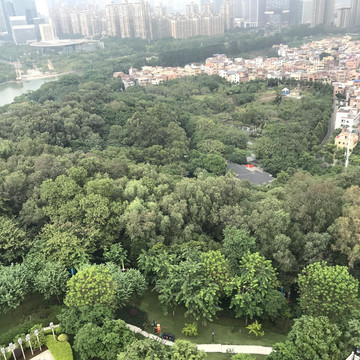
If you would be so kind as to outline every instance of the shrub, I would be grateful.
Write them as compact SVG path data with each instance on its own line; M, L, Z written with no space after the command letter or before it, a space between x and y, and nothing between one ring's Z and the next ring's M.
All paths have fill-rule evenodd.
M45 340L45 344L48 348L53 356L55 360L73 360L73 355L71 347L69 343L67 342L60 342L54 339L52 335L48 335Z
M31 341L33 348L38 348L40 342L40 346L46 345L45 344L45 336L43 331L42 330L43 326L40 324L35 324L29 331L29 333L31 337ZM39 331L38 338L34 335L34 331L37 330Z
M59 342L68 342L69 340L69 338L67 334L60 334L57 339Z
M262 325L263 324L258 323L257 319L256 321L246 327L249 331L249 334L253 333L256 337L257 338L264 336L264 331L261 331Z
M198 334L197 322L196 324L195 322L191 324L185 324L185 326L182 330L182 333L186 336L192 337L193 336L197 336Z
M63 333L64 331L61 326L58 326L54 328L54 331L56 335L59 335ZM44 335L52 335L52 331L53 330L49 329L44 331Z

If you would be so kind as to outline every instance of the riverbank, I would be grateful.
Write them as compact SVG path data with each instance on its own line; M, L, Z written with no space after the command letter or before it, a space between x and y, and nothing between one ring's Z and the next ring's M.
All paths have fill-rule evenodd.
M75 72L72 71L68 71L70 72L60 73L41 73L37 74L23 75L21 81L13 80L5 82L0 83L0 85L3 85L20 83L23 81L31 81L38 80L56 78L65 75L70 74Z
M45 82L55 81L59 78L56 76L52 76L50 77L36 78L32 80L28 79L20 82L12 82L4 83L0 84L0 107L11 103L15 100L15 98L29 91L35 91L39 89Z
M22 77L22 81L29 81L41 79L45 79L57 77L67 74L68 73L59 73L49 74L43 73L45 74L33 75L23 75Z

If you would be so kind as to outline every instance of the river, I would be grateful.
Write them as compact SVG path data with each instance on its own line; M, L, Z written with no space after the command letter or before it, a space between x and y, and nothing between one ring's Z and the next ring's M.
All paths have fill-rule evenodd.
M13 102L16 97L30 90L38 90L44 82L53 81L57 79L53 77L53 78L38 79L26 81L19 83L14 82L8 83L0 84L0 106L2 106Z

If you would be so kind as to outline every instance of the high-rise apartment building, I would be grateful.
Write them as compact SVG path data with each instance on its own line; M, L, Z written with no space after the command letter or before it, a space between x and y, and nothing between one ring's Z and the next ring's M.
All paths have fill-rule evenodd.
M118 10L118 14L119 24L120 34L122 38L128 38L137 37L134 33L134 7L130 4L126 2L127 3L119 4Z
M105 6L105 12L107 27L107 34L110 36L120 36L120 28L119 9L119 4L112 3Z
M242 3L244 14L245 26L248 27L263 27L265 24L266 1L267 0L243 0L243 5Z
M351 5L351 11L352 15L351 20L351 26L354 27L360 26L360 0L352 0Z
M221 6L220 14L222 15L224 19L224 23L225 31L230 30L234 28L234 17L235 19L234 12L234 4L233 0L225 0Z
M290 24L293 25L297 25L302 24L303 10L304 4L303 0L291 0L289 1L290 19Z
M242 4L242 0L234 0L234 14L235 18L241 18L245 17L243 15Z
M152 34L151 21L151 16L150 3L142 1L133 4L134 12L134 36L137 38L148 39L148 40L153 38Z
M12 0L13 3L15 11L15 15L18 16L26 16L28 25L29 24L33 24L33 19L38 17L36 5L35 0Z
M78 12L74 11L70 13L70 18L71 26L73 34L81 34L80 16L80 15Z
M224 19L222 16L218 15L211 15L209 16L203 16L202 18L201 31L201 35L208 36L218 35L224 33Z
M193 17L199 14L199 5L195 3L191 3L186 5L186 16L191 17Z
M166 6L162 5L158 5L160 6L155 6L155 10L154 12L157 17L163 17L167 15L167 10Z
M311 24L313 11L313 0L303 0L302 20L302 24Z
M3 8L2 2L0 2L0 33L6 33L8 32L7 28L6 19L5 14L6 16L5 10Z
M313 3L313 10L311 26L323 25L326 26L331 26L333 23L334 18L335 0L314 0Z
M93 11L89 10L87 11L81 11L79 14L80 31L83 36L91 36L95 34L96 29L94 28L95 22L95 15Z
M72 26L71 17L71 13L75 12L75 8L64 5L65 6L63 6L59 8L50 8L49 11L49 15L55 27L56 33L59 34L63 35L68 34L74 34Z
M195 36L193 34L191 23L191 19L185 16L181 16L183 17L177 17L171 20L171 33L173 38L178 39L184 39Z
M204 3L203 2L201 10L202 14L206 16L210 16L215 15L215 10L214 3L208 1Z
M120 36L123 38L128 38L133 37L134 30L133 27L133 21L134 9L132 4L126 2L122 4L114 3L108 4L105 9L106 18L107 26L107 34L110 36Z
M266 22L271 24L280 25L288 24L289 23L290 11L290 5L289 0L267 0L266 3Z
M336 10L336 15L334 23L335 26L339 28L347 28L351 27L352 17L351 11L351 7L343 7Z
M219 14L221 9L221 5L223 1L224 0L212 0L212 1L214 4L215 14Z
M167 17L156 17L152 18L152 26L153 36L155 39L162 38L169 38L172 36L171 33L171 22L169 18Z

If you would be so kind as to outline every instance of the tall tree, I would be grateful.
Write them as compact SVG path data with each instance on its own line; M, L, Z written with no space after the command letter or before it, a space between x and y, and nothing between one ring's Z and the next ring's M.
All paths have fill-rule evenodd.
M344 351L340 331L336 325L331 323L327 317L319 317L303 316L299 319L296 319L293 327L289 334L285 343L275 344L274 350L269 357L270 360L292 360L290 359L305 360L311 359L318 360L341 360L344 356Z
M63 308L61 312L58 316L61 326L65 333L72 335L77 334L80 329L85 325L91 322L93 325L102 326L106 320L114 318L115 314L114 309L104 305L100 304L96 304L91 306L85 306L66 308L68 307Z
M238 271L239 267L239 263L240 259L248 253L255 249L255 238L250 236L249 232L245 230L239 229L235 227L226 227L223 232L224 235L222 251L229 261L229 264L233 271Z
M0 311L5 312L18 307L25 296L29 291L29 285L31 273L29 274L28 270L24 264L12 264L9 266L0 266Z
M223 290L227 286L230 281L230 271L228 262L224 255L219 251L212 251L206 252L201 254L201 262L204 269L205 273L215 284L219 286L219 288Z
M117 360L168 360L171 355L171 349L157 341L152 340L148 339L142 340L136 340L131 344L127 346L126 350L122 352L118 355Z
M334 245L334 249L339 251L347 257L348 261L349 267L353 268L360 259L360 201L359 203L360 190L360 186L352 186L346 190L344 197L345 204L342 211L342 216L337 219L331 227L330 231L334 236L336 240Z
M171 360L182 360L186 359L197 360L201 360L206 359L206 353L203 351L199 351L196 346L196 345L184 340L177 340L172 348Z
M47 262L43 268L36 274L34 281L34 285L36 290L43 294L45 299L50 299L53 295L57 297L60 302L59 297L65 293L67 281L69 277L69 273L66 269L64 265L56 262Z
M267 260L258 253L251 254L249 253L241 259L239 267L240 267L239 276L235 277L233 285L235 292L232 297L230 307L235 309L236 317L246 316L246 322L249 316L250 318L266 316L275 317L283 306L285 301L284 298L278 289L280 286L277 277L276 269L272 268L271 261Z
M1 216L0 219L0 262L7 265L14 261L20 260L22 256L24 256L27 249L29 249L31 245L31 240L26 238L26 234L24 230L20 228L20 227L16 220L7 217Z
M117 354L126 348L126 346L135 340L135 336L126 326L125 322L121 320L113 320L107 319L102 326L98 326L91 323L85 325L76 333L74 341L74 348L79 354L82 360L100 359L103 360L114 360Z
M79 271L79 272L68 281L66 297L64 301L65 304L70 307L91 306L96 304L100 304L110 306L114 306L116 301L116 284L109 272L109 269L99 265L97 266L92 266Z
M351 276L347 268L342 266L329 266L324 262L319 262L307 266L298 277L298 281L300 294L300 305L304 312L312 316L317 316L322 315L332 317L340 316L345 312L349 311L349 308L358 305L358 290L359 284L358 280Z
M126 304L135 300L139 300L146 290L147 286L146 280L139 270L135 269L131 269L124 272L122 271L122 267L118 266L113 263L107 263L106 265L116 285L116 300L119 307L125 306Z

